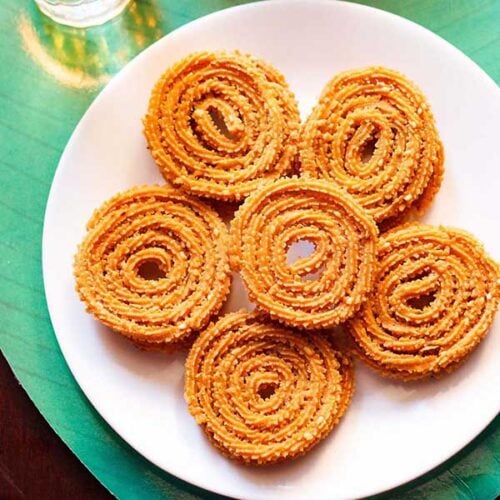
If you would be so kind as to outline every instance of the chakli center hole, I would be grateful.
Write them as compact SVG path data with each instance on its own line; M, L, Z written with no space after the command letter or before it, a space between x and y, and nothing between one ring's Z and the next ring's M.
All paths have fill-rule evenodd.
M257 392L260 397L265 400L273 396L277 388L277 385L272 383L263 383L258 386Z
M422 310L429 306L435 299L435 294L434 292L430 292L430 293L411 298L408 301L408 305L413 308L416 309Z
M290 266L298 260L302 258L308 257L313 254L316 249L316 247L314 243L308 240L298 240L291 245L288 250L287 255L287 264Z
M235 138L228 128L225 122L224 118L219 109L210 106L208 112L213 121L215 125L221 133L221 134L231 140Z
M149 260L144 262L139 265L138 273L143 279L148 280L155 281L160 279L165 278L166 274L165 273L158 262L153 260Z
M368 163L371 159L373 157L378 139L378 137L376 136L372 136L363 144L360 151L361 161L364 163Z

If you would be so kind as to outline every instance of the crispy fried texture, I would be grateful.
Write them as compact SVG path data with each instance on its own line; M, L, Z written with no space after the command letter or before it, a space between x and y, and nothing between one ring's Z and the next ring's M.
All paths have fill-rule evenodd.
M256 188L261 180L278 178L291 170L296 153L300 117L295 99L283 76L272 66L252 56L238 53L204 52L189 55L166 71L153 89L147 114L144 119L144 132L152 155L165 179L195 195L229 201L241 200Z
M285 178L267 184L247 198L231 223L231 265L240 272L251 300L275 319L292 326L308 329L325 328L337 325L353 315L361 306L372 286L377 237L377 228L373 220L348 194L324 180L296 178ZM289 265L287 261L288 250L294 243L305 240L313 244L316 249L310 256L304 257Z
M199 201L176 189L164 186L140 186L116 195L96 210L87 225L88 232L78 249L74 266L77 292L91 314L107 326L136 342L138 347L150 350L170 350L174 347L185 345L193 334L206 326L214 314L218 313L228 295L230 286L230 272L227 253L227 229L215 211ZM154 267L159 274L152 277L144 275L145 265Z
M383 374L404 380L420 379L441 374L458 366L486 335L493 321L500 298L499 266L486 255L480 243L467 233L461 230L411 223L391 230L382 237L378 246L378 262L374 289L358 315L347 323L347 328L354 342L361 359Z
M201 333L190 350L186 364L185 396L190 412L215 446L226 456L241 462L260 465L289 460L305 453L329 434L349 405L354 385L352 364L347 356L335 350L323 334L298 332L271 322L260 314L242 311L224 316Z
M440 186L443 174L444 153L429 106L420 90L400 73L381 67L370 67L341 73L327 84L316 106L302 128L300 154L302 173L318 178L325 178L350 193L373 217L377 223L385 222L387 228L415 213L422 213L429 205Z

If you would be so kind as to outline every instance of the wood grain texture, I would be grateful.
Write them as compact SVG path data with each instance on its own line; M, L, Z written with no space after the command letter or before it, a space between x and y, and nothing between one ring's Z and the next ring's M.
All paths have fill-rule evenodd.
M70 498L77 500L89 499L102 500L113 498L107 491L82 465L78 459L63 443L52 430L37 410L21 387L16 381L4 357L0 355L0 430L0 497L14 500L29 499Z
M0 252L0 346L17 377L34 403L60 437L88 468L108 489L121 498L187 498L214 497L161 471L147 462L118 437L92 408L70 374L55 339L45 303L40 258L44 210L52 178L64 147L79 119L102 87L126 62L152 42L186 22L216 10L243 2L224 0L144 0L134 3L123 16L101 27L85 30L58 27L41 15L30 0L5 0L0 3ZM500 82L500 2L496 0L407 0L372 0L359 2L397 13L429 28L459 48L474 60L496 81ZM500 423L498 418L482 435L450 461L424 477L384 496L411 499L430 498L486 499L495 497L500 491ZM18 449L19 464L30 459ZM15 383L10 376L8 384ZM49 467L52 459L47 455Z

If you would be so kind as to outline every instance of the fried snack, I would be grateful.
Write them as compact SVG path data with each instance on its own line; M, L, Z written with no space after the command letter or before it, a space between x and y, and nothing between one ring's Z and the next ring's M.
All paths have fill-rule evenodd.
M78 249L74 266L77 292L91 314L105 325L134 341L139 348L150 350L166 350L185 345L220 309L229 293L230 273L226 248L228 239L226 227L215 211L199 201L173 188L162 186L140 186L116 195L96 210L87 225L88 233Z
M147 114L144 120L144 132L153 157L166 180L196 195L228 201L239 201L254 190L263 179L275 179L290 171L296 152L300 117L295 99L283 76L272 66L254 57L237 53L203 52L190 55L167 70L153 89Z
M377 237L377 228L373 220L348 194L324 180L296 178L285 178L267 184L246 199L231 223L231 263L234 269L239 270L251 300L275 319L289 325L307 329L325 328L335 326L353 315L365 299L372 285ZM288 251L296 242L311 242L314 246L314 253L288 265Z
M186 364L185 396L190 412L215 446L227 457L249 464L268 464L291 459L305 453L329 434L349 405L354 385L352 364L349 358L333 348L324 335L310 332L297 332L275 324L257 313L241 312L225 315L201 333L190 350Z
M385 233L378 246L378 263L375 284L369 298L356 317L346 324L360 358L384 375L406 380L425 378L455 368L482 340L492 324L500 298L499 266L485 254L481 245L470 235L461 230L430 226L417 223L404 225Z
M384 221L387 226L400 222L411 214L423 213L440 187L443 174L443 150L429 106L420 90L402 75L394 71L379 66L341 73L327 84L317 105L303 126L300 153L302 173L318 178L327 179L350 193L369 213L379 223Z

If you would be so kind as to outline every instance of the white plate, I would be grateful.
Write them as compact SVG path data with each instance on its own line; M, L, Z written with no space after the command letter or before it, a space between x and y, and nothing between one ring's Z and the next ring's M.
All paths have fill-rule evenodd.
M423 28L403 19L374 9L346 3L292 0L253 4L229 9L197 20L168 35L141 54L108 85L81 120L63 154L51 190L46 214L43 241L43 265L46 295L54 329L67 362L85 394L109 425L139 452L166 471L199 486L226 495L249 498L308 497L349 498L373 494L400 485L428 471L461 449L492 420L499 410L500 372L498 368L500 345L500 321L462 369L438 381L410 385L384 380L358 365L356 393L352 405L337 430L306 457L280 467L255 469L232 464L213 449L188 413L183 398L183 357L142 353L88 317L74 290L71 261L92 210L114 193L137 184L163 181L146 149L141 123L152 85L167 66L191 52L204 49L240 49L267 59L285 74L300 103L302 115L306 116L325 83L340 70L376 64L401 70L421 87L431 103L446 150L445 182L425 220L462 227L475 233L493 256L500 257L500 173L500 104L497 86L479 68L452 46ZM227 309L235 310L245 300L240 285L236 286Z

